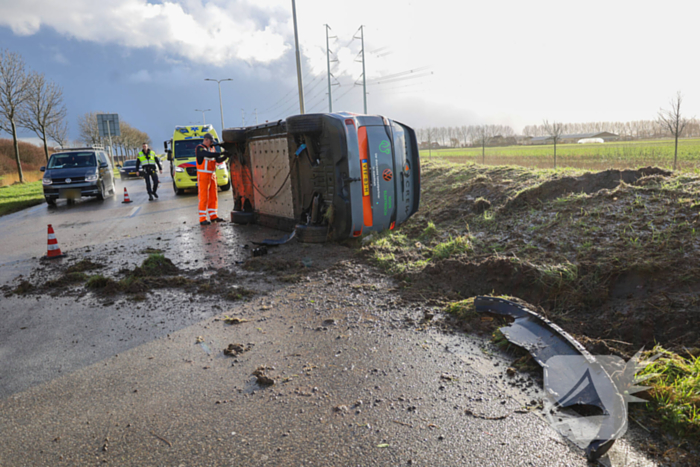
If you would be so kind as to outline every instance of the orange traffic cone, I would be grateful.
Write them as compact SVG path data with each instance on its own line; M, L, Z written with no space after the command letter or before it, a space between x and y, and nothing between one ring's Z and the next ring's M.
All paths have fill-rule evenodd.
M62 253L58 245L53 228L51 224L48 224L48 236L47 255L43 258L48 259L52 259L59 258L67 256Z
M122 203L130 203L133 201L131 200L130 199L126 187L124 187L124 199Z

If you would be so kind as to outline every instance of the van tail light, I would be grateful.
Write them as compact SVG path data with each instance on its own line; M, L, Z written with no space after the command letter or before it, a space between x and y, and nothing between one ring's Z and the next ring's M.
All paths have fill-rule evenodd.
M373 226L373 215L370 192L369 161L368 137L366 127L362 126L358 130L359 155L361 167L362 187L363 219L365 226L369 227Z
M345 124L348 125L354 126L354 120L349 118L347 119L345 119Z
M395 226L395 222L396 221L392 222L390 226L390 230L394 230Z

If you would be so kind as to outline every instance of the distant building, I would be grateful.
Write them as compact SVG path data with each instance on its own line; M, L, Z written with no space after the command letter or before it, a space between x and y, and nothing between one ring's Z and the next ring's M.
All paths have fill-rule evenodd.
M561 135L558 142L561 144L572 143L576 143L580 140L589 139L602 139L604 142L615 141L619 140L619 135L608 132L599 132L595 133L589 133L573 134ZM542 144L540 145L548 144L552 144L552 136L540 136L538 137L533 137L528 140L523 142L523 144L529 144L533 145Z

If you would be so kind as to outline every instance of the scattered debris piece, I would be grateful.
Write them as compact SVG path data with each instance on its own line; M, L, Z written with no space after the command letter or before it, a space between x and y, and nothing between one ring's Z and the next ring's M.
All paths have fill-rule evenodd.
M253 249L252 252L253 257L259 257L268 254L268 250L266 246L260 246L260 247Z
M296 230L295 230L290 233L284 236L279 239L266 239L261 242L251 242L255 245L270 246L276 246L288 243L291 239L295 238Z
M249 320L243 318L235 317L229 317L228 315L224 315L224 319L223 320L226 324L235 325L245 323L249 321Z
M195 344L203 343L204 342L204 338L202 336L198 336L197 335Z
M442 373L440 377L440 379L447 381L454 381L458 379L455 375L450 374L446 373Z
M333 408L334 412L345 413L349 412L349 408L345 405L338 405Z
M266 371L271 368L264 366L259 366L252 374L256 377L258 385L267 386L275 384L275 380L266 374Z
M501 420L505 419L511 415L510 413L504 415L492 417L493 416L488 416L483 414L479 414L474 412L470 409L466 409L465 412L466 415L469 415L475 418L478 418L486 420Z
M227 348L223 350L223 353L228 356L236 357L241 354L247 352L251 350L254 344L250 343L245 346L242 344L230 344Z

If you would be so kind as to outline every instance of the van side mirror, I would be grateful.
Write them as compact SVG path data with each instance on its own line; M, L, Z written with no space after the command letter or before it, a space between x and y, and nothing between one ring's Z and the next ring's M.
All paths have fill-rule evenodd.
M41 168L40 166L40 171L43 172L45 172L46 168L47 167L43 166Z
M101 162L99 166L101 167L99 168L108 168L108 164L105 162Z

